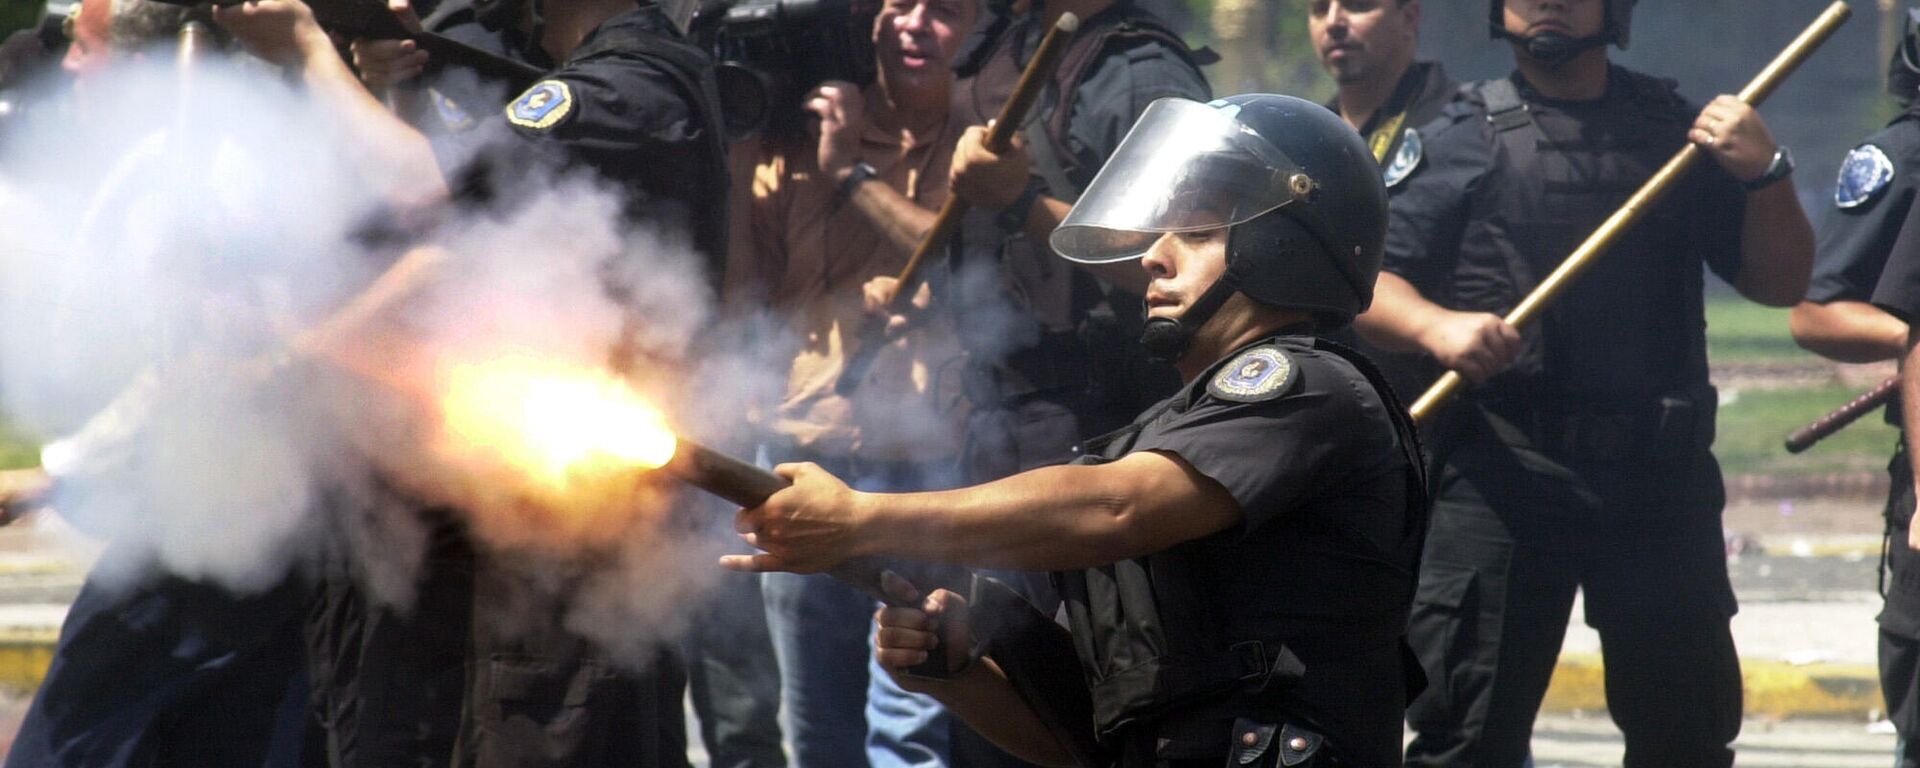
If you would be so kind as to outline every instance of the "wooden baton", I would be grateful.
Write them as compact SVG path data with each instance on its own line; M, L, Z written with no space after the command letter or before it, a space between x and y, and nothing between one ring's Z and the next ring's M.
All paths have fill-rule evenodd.
M844 397L858 389L886 341L886 329L889 316L907 311L919 286L919 270L929 255L944 247L957 229L969 206L960 196L950 194L941 207L932 226L912 253L897 278L896 289L883 313L869 317L858 336L858 341L835 384L835 392ZM1076 14L1066 13L1049 29L996 118L990 125L984 143L985 149L996 154L1005 152L1064 55L1070 38L1077 30L1080 22Z
M1856 421L1863 416L1886 403L1899 392L1900 377L1896 375L1887 379L1838 408L1790 434L1785 440L1784 447L1790 453L1798 454Z

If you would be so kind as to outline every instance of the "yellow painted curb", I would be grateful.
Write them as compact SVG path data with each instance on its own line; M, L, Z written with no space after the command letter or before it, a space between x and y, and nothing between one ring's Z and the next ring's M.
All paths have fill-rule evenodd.
M1830 716L1862 717L1885 709L1878 682L1877 669L1870 665L1818 664L1794 665L1779 661L1742 660L1745 714L1771 717ZM1561 656L1542 707L1543 711L1602 710L1606 709L1604 668L1598 654L1571 654Z
M38 688L51 662L58 630L49 632L46 638L30 638L0 637L0 687L15 693L30 694Z

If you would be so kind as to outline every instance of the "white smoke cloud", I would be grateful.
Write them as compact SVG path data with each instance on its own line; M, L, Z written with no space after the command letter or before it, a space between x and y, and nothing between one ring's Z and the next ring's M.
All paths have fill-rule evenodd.
M558 593L571 595L567 626L633 658L675 630L716 574L711 545L700 542L687 518L716 514L710 504L675 516L678 495L665 483L647 483L594 510L539 510L458 464L433 459L409 394L368 371L286 363L288 344L369 284L399 254L356 235L383 203L353 170L352 155L325 127L333 120L271 73L217 60L201 67L185 114L170 66L132 67L89 81L85 102L54 119L9 126L0 147L0 408L35 435L66 438L45 457L60 476L54 506L84 532L115 542L95 576L126 583L155 567L245 592L267 589L329 548L352 553L355 571L379 601L406 607L428 542L424 527L391 490L434 489L463 504L482 546ZM634 379L637 389L681 409L675 419L705 426L704 408L734 398L714 385L691 397L676 360L709 321L713 299L684 240L623 228L619 196L590 180L529 180L547 189L511 210L479 212L442 223L426 245L444 254L428 289L408 303L397 324L439 355L472 360L515 354L604 368L617 341L635 330L645 365ZM609 263L633 291L619 303L604 288Z

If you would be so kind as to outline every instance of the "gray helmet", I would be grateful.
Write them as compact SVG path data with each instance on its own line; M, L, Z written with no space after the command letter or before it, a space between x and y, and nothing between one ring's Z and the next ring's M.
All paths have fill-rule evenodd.
M1247 94L1206 103L1170 98L1151 104L1049 240L1063 257L1088 264L1140 258L1162 234L1229 227L1226 274L1179 319L1189 335L1235 290L1268 306L1308 310L1325 326L1341 327L1370 305L1384 246L1387 198L1376 160L1351 126L1322 106L1289 95Z
M1504 0L1490 0L1489 7L1490 34L1493 39L1511 39L1528 46L1530 52L1539 58L1564 60L1583 50L1612 43L1624 50L1628 47L1630 40L1632 12L1637 0L1605 0L1605 22L1603 30L1599 35L1577 40L1566 38L1553 39L1523 38L1506 31L1503 14Z

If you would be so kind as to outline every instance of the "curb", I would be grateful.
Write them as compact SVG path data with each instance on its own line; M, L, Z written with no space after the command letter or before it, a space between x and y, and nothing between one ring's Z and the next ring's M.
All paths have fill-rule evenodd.
M1803 717L1844 717L1865 719L1885 711L1876 668L1870 665L1844 664L1790 664L1784 661L1743 659L1741 663L1743 683L1745 715L1778 718ZM1606 709L1604 670L1600 656L1592 654L1563 654L1558 662L1541 711L1545 712L1602 711Z

